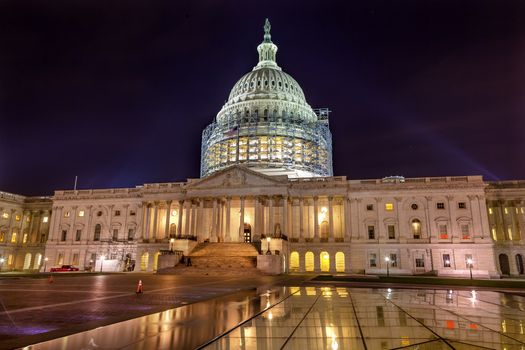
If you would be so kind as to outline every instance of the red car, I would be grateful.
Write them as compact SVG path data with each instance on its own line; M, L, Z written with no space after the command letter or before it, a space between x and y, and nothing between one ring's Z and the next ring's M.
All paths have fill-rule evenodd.
M79 268L77 268L71 265L63 265L60 267L51 268L50 272L64 272L75 271L79 271Z

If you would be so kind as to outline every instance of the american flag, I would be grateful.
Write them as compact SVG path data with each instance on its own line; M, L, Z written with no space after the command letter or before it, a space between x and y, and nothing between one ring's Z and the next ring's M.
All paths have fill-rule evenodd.
M224 135L225 136L229 137L236 136L238 131L238 126L235 126L235 127L225 132Z

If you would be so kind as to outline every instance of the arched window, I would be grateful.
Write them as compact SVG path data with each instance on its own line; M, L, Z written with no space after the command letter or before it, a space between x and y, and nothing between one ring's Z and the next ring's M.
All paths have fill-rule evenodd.
M41 264L42 259L42 255L43 254L39 253L37 254L36 254L33 268L35 269L39 269Z
M508 256L505 254L500 254L499 257L499 261L501 273L504 275L510 275L510 266Z
M290 254L290 271L294 272L298 272L300 267L299 257L299 253L295 251Z
M343 252L338 252L335 254L335 258L336 272L345 272L345 256Z
M311 252L307 252L305 255L305 271L308 272L313 272L314 270L314 254Z
M101 226L100 224L96 224L94 232L94 241L100 241L101 230Z
M330 268L330 257L328 252L321 252L320 255L320 267L322 272L329 272Z
M421 237L421 221L418 219L413 219L411 223L412 232L414 240L415 239L420 239Z
M28 270L30 268L31 260L32 256L31 253L27 253L25 256L23 267L23 270Z
M524 267L523 258L521 254L517 254L515 258L516 258L516 263L518 272L520 275L524 274Z

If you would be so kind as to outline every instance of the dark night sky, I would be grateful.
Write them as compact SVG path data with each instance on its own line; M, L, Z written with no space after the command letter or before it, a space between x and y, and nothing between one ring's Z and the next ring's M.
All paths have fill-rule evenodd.
M150 182L179 181L199 176L201 131L217 114L236 81L257 63L256 47L262 40L264 17L270 17L273 40L279 47L277 63L300 83L311 106L331 108L335 174L356 178L374 178L400 174L408 177L481 174L487 179L525 179L525 1L429 1L241 1L44 1L4 0L0 2L0 190L30 195L49 195L56 189L72 188L75 174L79 176L79 188L128 187Z

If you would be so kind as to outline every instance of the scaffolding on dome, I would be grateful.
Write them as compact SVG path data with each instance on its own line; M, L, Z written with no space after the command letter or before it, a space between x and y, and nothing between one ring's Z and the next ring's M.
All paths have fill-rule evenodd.
M266 113L262 115L255 113L241 115L229 115L219 123L215 121L206 127L202 135L201 158L201 178L210 174L236 164L243 164L249 167L268 169L284 169L292 173L308 176L333 176L332 163L332 137L329 128L329 111L326 107L314 110L318 120L313 122L307 121L299 116L286 113L280 114Z

